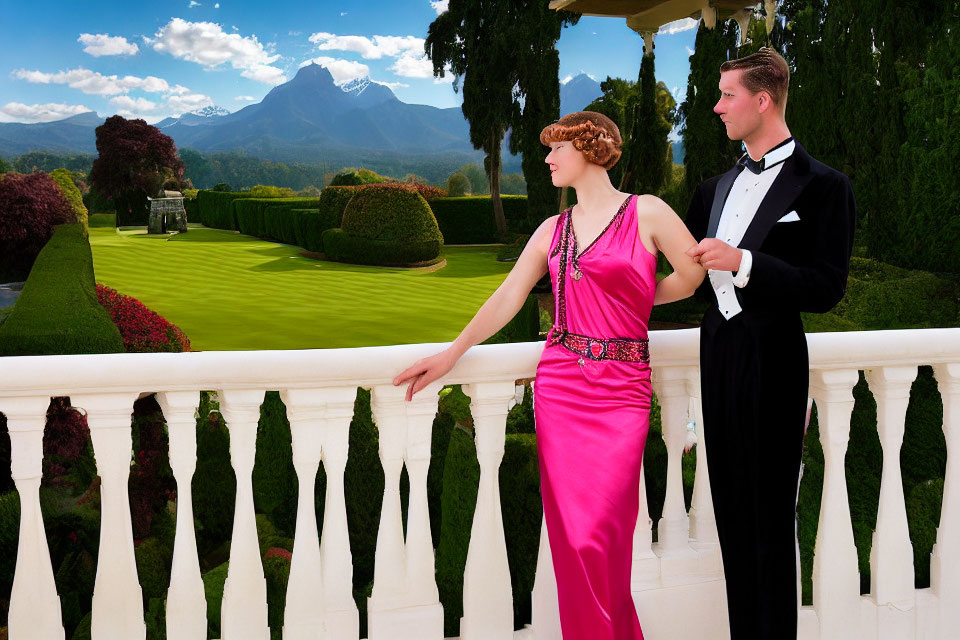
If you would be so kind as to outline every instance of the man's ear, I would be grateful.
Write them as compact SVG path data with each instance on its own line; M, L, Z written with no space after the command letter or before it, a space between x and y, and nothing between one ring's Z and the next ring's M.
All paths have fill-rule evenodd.
M762 89L757 95L758 103L758 109L760 113L763 113L774 106L773 100L768 92Z

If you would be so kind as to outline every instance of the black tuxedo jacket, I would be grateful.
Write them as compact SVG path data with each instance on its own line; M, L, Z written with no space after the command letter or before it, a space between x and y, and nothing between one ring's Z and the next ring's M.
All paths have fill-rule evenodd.
M792 316L795 320L786 324L799 325L799 311L826 313L844 296L856 221L855 202L852 187L847 176L815 160L797 143L760 205L739 246L752 252L753 261L750 279L744 288L735 288L745 319L749 322L764 324L769 329ZM686 217L686 225L697 241L715 236L722 209L735 179L744 168L736 167L722 175L706 180L696 189ZM709 280L705 279L698 294L707 296L713 305L704 318L703 328L712 333L711 327L725 321L717 309L715 296ZM794 211L800 220L780 222L781 218Z

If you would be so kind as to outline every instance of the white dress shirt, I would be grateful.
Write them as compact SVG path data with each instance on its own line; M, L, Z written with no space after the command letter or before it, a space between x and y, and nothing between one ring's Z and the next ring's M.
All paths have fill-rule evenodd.
M763 199L783 167L783 162L793 153L795 143L791 137L788 142L769 151L763 158L765 168L757 175L745 167L734 181L724 205L717 228L716 237L734 247L738 246L752 221ZM743 249L740 267L736 274L730 271L708 270L708 274L718 302L718 307L725 319L730 319L740 313L742 309L737 299L734 287L743 288L748 283L752 266L752 253Z

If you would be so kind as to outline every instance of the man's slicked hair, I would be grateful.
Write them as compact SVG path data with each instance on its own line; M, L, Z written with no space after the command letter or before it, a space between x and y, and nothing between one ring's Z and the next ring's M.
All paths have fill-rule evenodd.
M746 89L755 94L761 91L766 91L777 106L784 109L788 94L790 73L789 68L784 58L771 48L763 47L756 52L745 57L724 62L720 67L720 73L735 70L742 70L740 82Z

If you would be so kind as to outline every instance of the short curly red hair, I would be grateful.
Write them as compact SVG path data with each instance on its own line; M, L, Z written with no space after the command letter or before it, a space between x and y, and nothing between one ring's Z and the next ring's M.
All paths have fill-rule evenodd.
M609 118L601 113L590 111L580 111L565 115L556 122L544 128L540 135L541 144L548 145L552 142L572 141L575 148L583 153L588 161L609 170L615 166L621 155L622 139L617 125Z

